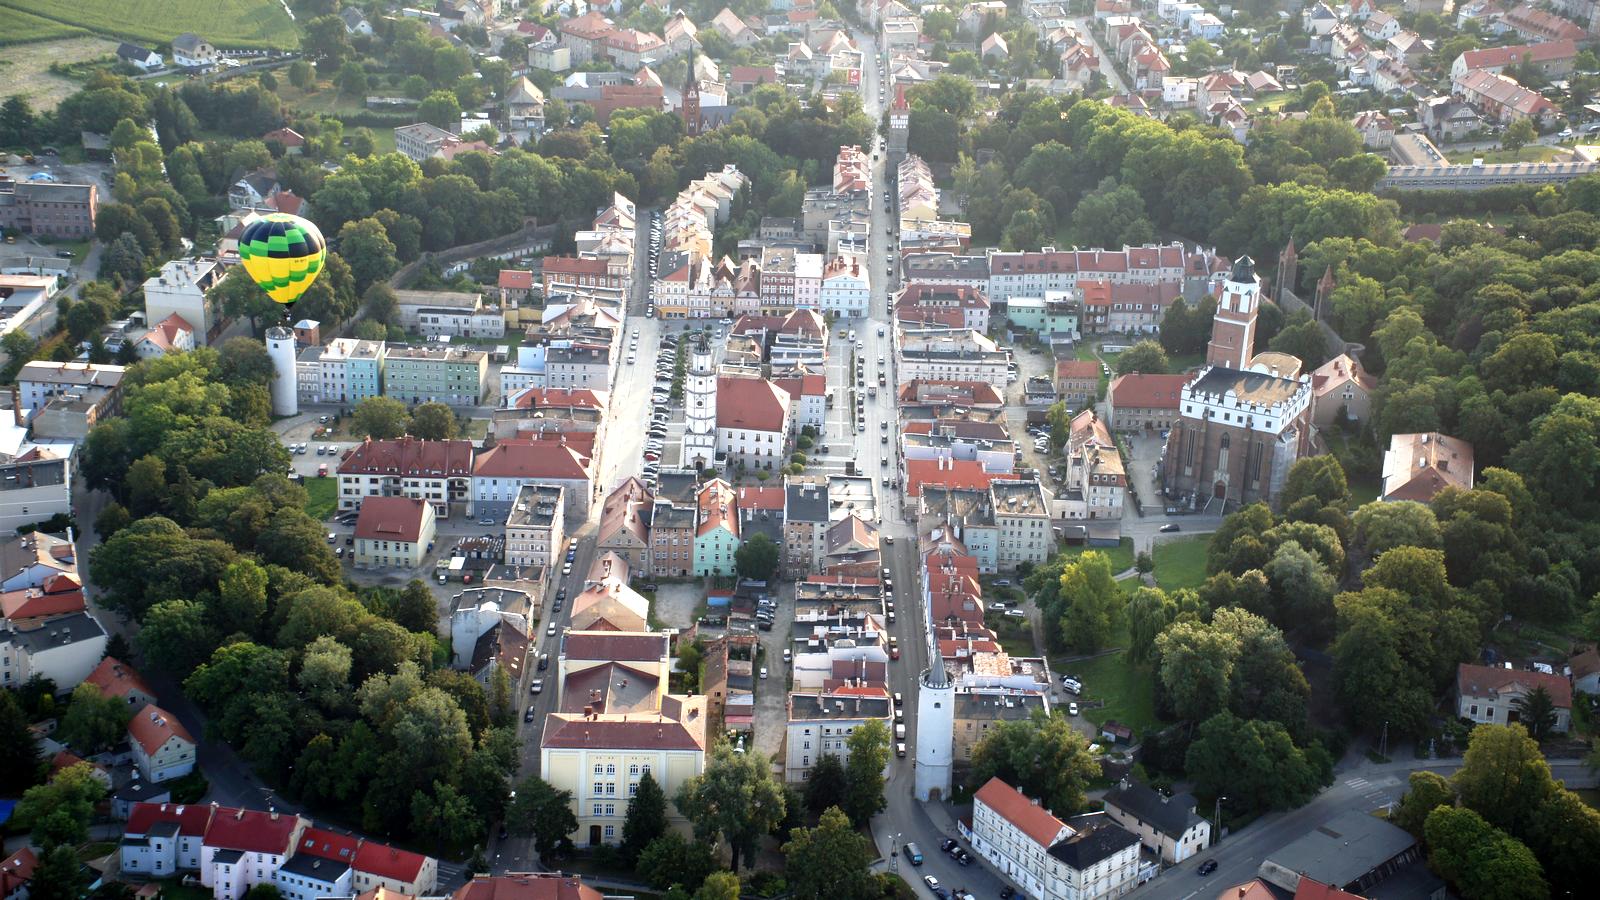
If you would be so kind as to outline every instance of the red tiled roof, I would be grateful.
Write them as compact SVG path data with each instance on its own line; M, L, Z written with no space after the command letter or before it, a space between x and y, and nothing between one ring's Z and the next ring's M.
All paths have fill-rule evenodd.
M195 740L174 715L152 704L146 706L131 718L128 725L128 733L149 754L156 753L171 737L176 737L192 745Z
M380 877L408 883L416 880L429 857L369 840L363 840L357 849L353 869Z
M608 266L607 259L598 259L558 256L544 258L542 268L544 274L606 275Z
M222 808L217 810L205 832L204 844L209 847L286 856L292 848L291 838L300 820L297 815L255 810Z
M572 631L567 633L563 648L563 655L570 659L588 660L641 661L659 661L667 652L666 636L659 633L605 633Z
M355 528L355 538L360 539L395 541L405 543L416 543L420 539L428 501L416 498L397 496L370 496L363 499Z
M1555 707L1561 709L1570 709L1572 702L1572 688L1569 680L1563 676L1538 672L1468 664L1463 663L1458 666L1457 689L1460 696L1489 698L1514 686L1530 692L1534 687L1544 687L1550 695Z
M701 741L680 723L669 719L627 720L604 719L588 720L577 714L552 714L546 718L547 724L542 746L553 749L618 749L689 750L703 749Z
M819 373L815 373L791 378L782 378L774 379L774 384L790 395L792 402L804 396L813 396L820 397L826 395L826 379L824 375Z
M359 840L353 837L314 827L308 827L302 833L296 846L296 853L303 853L322 858L350 864L355 855Z
M731 68L730 82L734 84L749 83L775 83L777 79L775 68L770 66L757 66L735 65Z
M981 462L974 460L930 460L906 460L906 488L910 496L920 496L922 485L944 485L954 488L986 488L996 478L993 474L986 472Z
M262 141L277 141L286 148L304 147L305 138L293 129L285 127L268 132L262 137Z
M772 486L768 487L741 487L736 489L737 499L737 507L741 510L760 510L779 511L784 509L786 504L786 489L781 486Z
M368 440L356 446L338 466L338 474L385 475L403 477L466 477L472 474L472 442L467 440L429 441L408 436L394 440Z
M289 190L285 189L278 192L264 202L265 205L277 211L292 215L298 215L303 207L305 200Z
M596 40L604 38L613 30L613 26L599 11L591 10L583 15L560 22L557 27L562 33L588 40Z
M85 680L99 688L104 696L125 697L136 690L154 699L156 694L133 667L107 655Z
M498 286L504 289L531 289L533 285L533 272L524 270L503 269L499 271Z
M24 846L11 856L0 862L0 898L6 898L24 888L31 879L37 864L37 857L29 847Z
M1061 360L1056 363L1056 379L1078 379L1093 380L1098 379L1100 372L1099 364L1091 360Z
M515 408L533 410L554 408L577 409L603 409L606 404L601 393L589 389L571 390L544 388L531 388L517 394L515 398Z
M790 400L789 394L765 379L720 377L717 380L717 403L718 427L759 431L777 432L785 429Z
M558 434L550 439L538 439L525 442L506 441L478 454L473 474L478 477L494 477L532 479L543 478L571 480L588 478L588 459L562 440L566 436Z
M1060 820L1009 785L996 777L990 779L974 796L975 801L981 802L1016 827L1042 848L1048 848L1053 845L1066 827Z
M1294 896L1294 900L1364 900L1358 895L1352 894L1302 875L1297 886Z
M552 873L530 874L479 876L458 888L452 896L452 900L601 900L602 893L585 885L575 876Z
M1179 405L1179 395L1183 387L1190 379L1190 375L1147 374L1133 373L1116 377L1110 384L1108 395L1114 407L1133 408L1154 408L1177 409Z
M146 803L140 802L131 810L124 834L136 836L147 834L152 826L158 823L169 822L178 824L180 835L197 836L205 834L212 815L218 808L200 804Z
M0 593L0 611L5 619L18 620L69 614L84 610L86 605L82 588L51 593L34 587Z

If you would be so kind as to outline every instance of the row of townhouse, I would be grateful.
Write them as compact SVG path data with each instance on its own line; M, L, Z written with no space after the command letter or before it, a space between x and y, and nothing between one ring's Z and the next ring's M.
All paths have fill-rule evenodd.
M730 163L722 169L692 182L680 192L663 213L663 238L660 253L662 275L652 284L652 298L662 318L710 317L712 312L712 292L720 288L719 302L732 309L732 284L717 285L709 270L713 264L714 228L727 220L736 194L746 186L749 180ZM760 292L758 285L750 283L747 288Z
M437 885L438 860L353 835L322 828L295 814L198 804L139 803L132 809L119 847L121 872L142 878L166 878L182 873L198 873L200 883L218 900L237 900L256 885L271 885L289 900L316 900L323 897L348 897L377 889L415 896L432 892Z
M505 520L525 485L548 485L562 488L566 521L583 521L590 505L597 433L571 430L535 433L499 441L492 448L480 449L467 440L431 441L408 437L392 440L367 440L353 448L340 462L337 471L339 509L361 509L365 499L375 497L403 497L426 502L438 517L447 518L454 513Z

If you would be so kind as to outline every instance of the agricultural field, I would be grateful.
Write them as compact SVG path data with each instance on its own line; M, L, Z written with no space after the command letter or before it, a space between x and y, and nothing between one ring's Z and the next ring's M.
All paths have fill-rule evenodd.
M26 53L12 52L0 55L0 96L19 95L25 97L36 111L52 110L64 99L81 88L82 84L74 79L51 72L50 67L54 62L65 66L114 56L118 43L104 38L85 35L80 29L74 31L81 36L30 44ZM11 8L0 5L0 18L11 24ZM11 38L13 34L9 30L0 42Z
M85 34L82 28L35 15L26 11L6 6L4 13L0 13L0 23L4 24L0 31L0 44L26 43L44 41Z
M280 0L95 0L0 0L0 17L8 26L5 42L13 41L9 25L17 16L24 16L24 29L43 32L34 40L57 36L29 24L36 20L54 24L68 35L75 29L150 44L166 43L179 34L193 32L220 48L292 48L299 42L294 24Z

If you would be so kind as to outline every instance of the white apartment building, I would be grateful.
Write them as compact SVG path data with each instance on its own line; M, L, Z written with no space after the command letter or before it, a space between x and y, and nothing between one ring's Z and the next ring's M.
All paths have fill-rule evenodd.
M1019 886L1030 900L1096 900L1121 896L1137 886L1140 840L1102 813L1088 814L1064 821L998 778L993 778L975 794L971 825L957 825L978 855Z
M855 255L842 255L833 258L824 268L817 304L821 310L847 317L862 316L866 314L870 297L870 275L862 257Z
M175 313L190 325L196 345L205 347L214 338L223 323L206 296L207 292L219 282L225 273L219 262L213 259L191 258L171 261L165 264L157 275L146 280L144 286L146 322L159 323Z
M512 566L553 566L562 553L565 543L563 527L564 507L562 486L546 484L525 484L520 487L505 524L505 563Z
M867 689L856 688L847 694L830 694L826 692L794 692L789 695L786 737L785 780L792 784L805 783L814 764L825 755L835 755L843 762L849 758L848 738L855 730L871 720L881 720L890 731L893 712L892 702L886 688ZM867 691L876 691L872 696L865 695Z

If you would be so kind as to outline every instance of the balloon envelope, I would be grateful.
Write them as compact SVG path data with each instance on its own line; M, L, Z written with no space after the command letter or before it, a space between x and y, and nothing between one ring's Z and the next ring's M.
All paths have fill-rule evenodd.
M239 252L242 265L257 285L276 302L291 305L300 297L323 269L326 253L325 241L317 227L306 219L283 213L273 213L257 220L246 227L239 240Z

